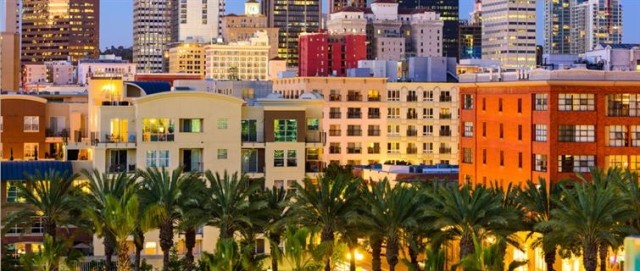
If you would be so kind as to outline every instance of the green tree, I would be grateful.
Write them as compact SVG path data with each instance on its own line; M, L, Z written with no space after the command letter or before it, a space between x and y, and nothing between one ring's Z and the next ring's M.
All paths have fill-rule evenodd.
M326 248L324 257L325 263L325 271L331 271L331 256L333 252L331 248L334 242L336 233L343 232L342 228L350 222L357 214L356 207L359 200L358 187L358 181L345 174L339 174L332 178L328 178L327 175L320 176L317 183L309 179L304 180L304 186L295 183L296 192L293 207L294 216L301 224L312 228L316 228L320 229L321 241Z
M204 251L201 257L201 262L205 270L214 271L235 271L240 267L241 263L240 261L241 259L240 249L238 243L233 239L221 239L217 241L215 253L212 254Z
M178 229L184 232L186 253L185 252L184 260L186 267L190 269L194 267L194 258L193 251L196 244L196 238L197 230L208 223L210 219L210 210L207 209L208 205L209 195L205 182L199 179L193 182L193 184L197 189L192 189L194 193L189 196L188 200L184 200L180 209L182 213L181 217L182 217L178 225Z
M266 212L267 210L268 220L266 230L269 241L271 254L271 271L279 271L278 261L281 259L281 252L279 246L289 218L289 210L288 206L290 205L291 193L289 193L282 187L278 188L274 186L270 189L266 189L263 191L264 199L267 205Z
M29 253L22 256L20 260L23 266L24 270L28 270L49 271L58 270L58 264L62 261L67 269L72 269L79 263L82 256L77 250L70 249L71 245L71 239L64 241L60 241L56 240L51 236L45 233L43 237L43 245L41 250L37 253Z
M168 271L169 255L173 245L174 227L179 221L182 213L181 206L182 202L188 200L190 196L198 192L194 191L198 188L194 183L197 179L194 174L187 172L183 173L181 168L177 168L170 172L165 169L151 168L144 170L138 170L138 175L142 177L142 186L139 193L139 197L142 204L148 208L149 214L153 219L152 225L159 228L160 246L163 252L163 270Z
M284 249L285 253L285 258L289 261L293 271L315 271L322 268L322 255L317 255L319 251L315 249L309 241L311 238L311 234L308 229L304 227L300 228L289 227L284 233L285 241L285 245Z

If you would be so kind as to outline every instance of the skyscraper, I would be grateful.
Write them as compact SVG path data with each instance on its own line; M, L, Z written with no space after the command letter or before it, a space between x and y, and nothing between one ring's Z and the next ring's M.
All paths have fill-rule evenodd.
M138 72L146 73L163 72L168 65L168 59L164 57L170 37L171 23L171 5L170 0L133 0L133 62L136 63Z
M444 21L443 34L443 56L454 57L458 57L458 43L459 7L459 0L398 0L400 10L401 9L410 9L420 7L425 7L436 12L440 15L440 19Z
M285 59L288 66L297 66L298 62L298 37L300 33L311 33L316 32L320 29L321 13L321 0L308 0L304 1L292 0L262 0L262 9L267 17L269 27L279 27L278 57Z
M69 60L76 62L80 59L97 57L99 53L99 0L22 0L22 38L21 42L22 46L21 60L23 64L36 63L42 63L46 61Z
M4 20L5 18L5 30L0 33L0 90L18 90L19 85L20 63L20 38L18 25L17 21L18 9L19 8L17 0L6 0L4 10L5 8Z
M459 39L458 37L459 45L459 59L480 59L482 56L482 37L481 14L481 7L482 5L481 0L475 0L474 10L470 14L470 20L460 20L459 27Z
M328 6L329 10L329 14L340 10L346 7L352 7L359 8L363 9L367 7L367 4L365 0L329 0L329 4Z
M551 54L570 54L570 45L571 41L570 37L571 27L571 0L544 0L544 53Z
M184 1L172 0L172 12L171 17L172 23L171 38L171 42L176 42L190 40L209 43L220 35L221 29L221 17L225 12L225 0L212 0Z
M536 63L536 5L535 0L483 0L482 5L482 59L497 60L506 68L535 67Z
M611 44L618 44L622 43L622 7L619 0L570 0L571 8L571 22L570 29L571 45L570 50L572 54L579 54L591 50L600 43Z

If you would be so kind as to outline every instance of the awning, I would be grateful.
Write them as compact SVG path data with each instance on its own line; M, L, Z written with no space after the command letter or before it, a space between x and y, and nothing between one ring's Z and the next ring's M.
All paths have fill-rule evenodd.
M24 180L27 173L28 174L33 175L39 172L42 174L52 169L61 173L73 174L71 161L46 161L4 161L0 162L0 181Z

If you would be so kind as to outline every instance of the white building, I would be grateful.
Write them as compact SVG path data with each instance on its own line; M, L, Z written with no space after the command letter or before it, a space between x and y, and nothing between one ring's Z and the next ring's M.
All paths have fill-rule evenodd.
M189 0L185 1L175 1L178 5L174 6L172 10L171 37L171 42L176 42L188 40L195 40L201 42L207 43L211 42L220 36L221 30L221 17L225 12L224 8L225 4L225 0Z
M608 44L618 44L622 43L622 7L619 0L589 0L585 1L571 0L571 54L581 54L593 49L598 45L603 43Z
M77 84L82 85L88 84L88 79L92 77L121 77L126 81L133 81L136 73L136 64L125 61L112 55L110 56L101 56L97 59L80 60L77 67Z
M171 13L169 9L168 1L134 0L133 3L134 8L133 13L133 61L136 65L138 71L144 73L155 73L165 71L168 66L168 60L164 58L164 53L167 49L167 45L170 40L171 20Z
M525 0L484 0L482 3L482 59L496 60L500 61L501 65L507 68L535 67L536 63L536 8L535 1Z
M582 56L590 63L597 64L602 63L603 70L610 71L640 71L640 44L616 44L612 45L608 44L602 44L595 47L595 49L587 52Z
M206 68L205 77L213 79L248 80L267 80L269 75L268 67L269 61L269 41L267 32L263 31L259 31L248 41L233 42L228 44L213 44L205 46L206 56Z

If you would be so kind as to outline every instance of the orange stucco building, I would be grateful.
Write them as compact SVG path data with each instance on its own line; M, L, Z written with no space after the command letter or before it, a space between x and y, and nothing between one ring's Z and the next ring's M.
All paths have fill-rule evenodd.
M461 76L460 151L460 182L505 185L509 183L520 184L530 179L543 178L554 181L575 177L577 173L587 173L591 167L607 168L616 167L640 170L640 73L579 70L551 71L536 70L528 73L472 74Z

